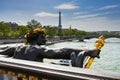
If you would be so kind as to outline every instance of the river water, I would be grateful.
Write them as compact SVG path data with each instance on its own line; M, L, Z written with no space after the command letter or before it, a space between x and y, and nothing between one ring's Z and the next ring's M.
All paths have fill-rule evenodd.
M90 69L101 70L116 72L119 72L120 74L120 38L110 38L105 40L105 45L102 47L100 55L100 59L96 58L95 57L94 61L91 66ZM69 42L65 42L57 43L53 45L50 45L49 48L63 48L65 47L79 49L94 49L94 43L96 39L97 38L93 38L93 39L84 40L84 42L80 42L75 40L76 41Z

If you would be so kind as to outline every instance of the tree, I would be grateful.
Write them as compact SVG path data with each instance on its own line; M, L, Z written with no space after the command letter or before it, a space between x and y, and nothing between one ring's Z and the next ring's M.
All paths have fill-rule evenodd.
M27 30L29 30L28 26L18 26L17 29L16 33L17 31L17 35L19 33L20 36L25 34Z
M2 36L6 36L4 37L8 36L8 34L10 31L11 30L8 24L9 23L0 22L0 31L2 34Z
M46 32L47 35L52 36L56 36L57 34L57 28L55 27L50 26L46 26L45 28Z
M37 21L33 19L31 21L26 24L30 27L31 27L35 28L39 26L40 24L41 26L40 22Z
M73 34L73 29L71 29L71 27L68 29L62 29L62 31L63 35L67 36L71 36L75 34Z
M18 26L18 24L13 22L8 22L9 26L11 29L11 30L15 31L17 26Z

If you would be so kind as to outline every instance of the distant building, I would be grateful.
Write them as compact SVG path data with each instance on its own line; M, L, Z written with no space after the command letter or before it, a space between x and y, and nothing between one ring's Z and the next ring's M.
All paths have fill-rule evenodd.
M61 12L59 10L59 17L58 30L58 36L62 36L62 31L61 28L62 30L61 18Z
M59 10L59 22L58 26L61 30L62 27L61 20L61 12Z

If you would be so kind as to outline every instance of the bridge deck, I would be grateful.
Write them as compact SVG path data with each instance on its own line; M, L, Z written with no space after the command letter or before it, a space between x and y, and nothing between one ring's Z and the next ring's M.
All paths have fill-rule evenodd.
M0 56L0 72L6 74L10 71L12 72L11 74L13 75L12 73L15 73L14 75L19 76L17 75L20 73L24 75L24 76L21 77L29 78L31 75L36 77L38 78L43 77L48 79L49 78L53 80L62 80L60 79L67 80L73 80L88 79L94 80L95 79L116 79L120 80L120 73L108 72L96 70L85 69L72 67L64 66L49 64L37 62L24 60L21 60L9 58L5 58L4 56Z

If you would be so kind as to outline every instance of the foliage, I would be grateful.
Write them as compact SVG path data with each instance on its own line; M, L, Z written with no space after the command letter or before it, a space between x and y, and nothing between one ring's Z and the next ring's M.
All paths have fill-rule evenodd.
M19 26L15 29L18 30L16 32L20 35L18 36L23 35L25 34L28 29L29 31L29 27L27 26Z
M37 21L33 19L29 22L28 21L28 25L17 25L19 24L8 22L10 23L0 22L0 36L23 36L26 32L27 31L32 27L34 28L38 26L39 25L41 25L40 22ZM47 35L50 36L76 36L87 35L87 32L75 29L72 29L71 26L67 29L60 29L57 27L49 25L45 26L42 27L45 29Z
M46 34L50 36L56 36L58 32L58 28L50 26L44 26L45 30L46 30Z
M2 36L7 36L10 31L10 27L9 27L8 23L0 22L0 31L2 34Z
M40 25L41 25L40 22L37 21L33 19L26 24L30 27L31 27L35 28Z

